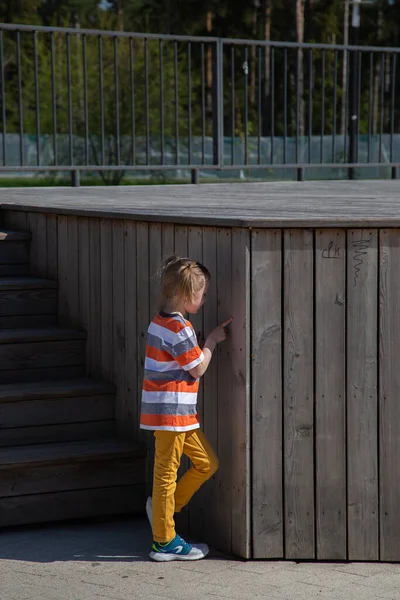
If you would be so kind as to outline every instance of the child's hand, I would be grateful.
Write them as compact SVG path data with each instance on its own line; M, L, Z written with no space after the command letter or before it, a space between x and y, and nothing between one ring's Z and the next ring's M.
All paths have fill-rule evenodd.
M221 324L216 328L212 331L208 337L216 344L226 340L227 334L225 328L232 322L233 318L231 317L226 321Z

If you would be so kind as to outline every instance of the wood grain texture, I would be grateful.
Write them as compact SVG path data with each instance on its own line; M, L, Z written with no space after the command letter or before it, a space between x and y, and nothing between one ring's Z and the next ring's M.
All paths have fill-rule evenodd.
M312 232L305 230L285 230L284 235L284 399L283 407L284 419L284 472L285 516L285 557L291 559L310 559L315 557L314 498L314 440L313 377L313 236Z
M184 258L188 256L188 227L184 225L185 226L176 226L174 229L174 254L179 257ZM189 506L185 506L180 512L176 514L175 520L177 529L187 536L189 535ZM178 472L178 480L190 467L190 461L184 454L181 459L181 463Z
M90 332L90 243L90 229L89 220L84 217L78 219L78 243L79 247L78 270L78 291L79 313L79 325L85 331ZM88 340L85 348L86 356L86 369L89 370L90 366L90 352L91 348Z
M251 235L251 318L252 398L251 403L252 441L252 496L253 558L283 558L283 520L282 451L283 447L282 432L282 247L282 230L252 230Z
M113 351L113 275L112 271L113 267L112 240L112 220L102 219L100 223L100 263L101 283L100 287L101 291L101 366L103 375L108 381L113 381L113 370L114 366Z
M57 281L58 277L58 246L57 223L57 215L46 214L46 231L47 253L47 263L46 276Z
M232 552L232 502L233 468L234 470L232 448L225 440L232 439L232 340L229 336L226 341L219 344L216 350L218 357L217 385L218 395L217 415L218 421L218 438L217 449L220 465L217 475L218 492L214 509L219 523L218 531L215 532L219 547L224 551ZM230 317L232 312L232 293L238 293L232 286L232 231L228 229L217 229L217 290L218 322L222 323Z
M43 495L38 494L16 497L0 498L0 527L30 523L52 522L57 520L83 518L99 516L122 514L130 514L142 511L145 500L144 488L143 484L138 484L83 490L50 493Z
M377 341L378 319L378 230L361 230L350 229L347 236L347 428L348 536L348 560L379 560L379 500L378 477L378 423L377 414L378 354Z
M163 223L162 226L161 236L162 240L162 261L166 260L169 256L173 255L175 250L174 235L174 224Z
M400 315L399 311L400 281L399 275L400 263L400 229L380 230L380 304L379 359L380 381L379 401L380 491L380 561L400 561L400 525L398 517L398 509L400 498L400 481L397 475L400 456L400 431L399 427L400 413L399 395L400 385L400 372L398 359L400 347Z
M89 222L89 242L90 264L90 304L89 311L90 319L87 342L90 348L90 357L89 374L93 377L102 376L101 359L101 346L102 342L101 331L101 271L100 248L100 221L92 218Z
M69 314L68 297L69 293L68 286L69 285L68 278L68 217L63 216L59 216L57 224L57 236L58 242L57 246L58 254L58 270L59 274L58 279L58 285L59 293L58 306L59 322L62 324L68 324L70 316Z
M124 245L125 237L124 225L123 221L119 221L113 220L112 225L112 309L113 356L112 354L113 363L112 365L113 381L117 389L115 411L115 415L119 430L122 434L126 435L126 413L125 409L126 401L126 373L125 350L125 253Z
M124 333L125 339L125 415L125 431L127 436L135 441L137 440L139 435L138 422L138 414L140 399L138 381L138 360L140 360L138 352L137 293L137 254L136 223L129 221L124 221L124 300L125 314L124 321L125 329Z
M48 259L47 254L47 218L45 214L41 213L36 213L35 218L35 227L34 232L35 240L33 245L36 249L35 263L33 266L32 272L36 273L39 276L44 277L48 277L47 270ZM31 247L32 249L32 242Z
M204 528L206 520L206 506L204 502L204 494L205 486L202 486L192 499L189 506L189 526L190 534L193 539L202 539L204 535ZM188 227L188 256L192 259L197 261L203 264L203 229L200 227ZM189 315L189 319L193 326L197 336L199 345L202 347L203 343L203 309L201 309L197 315ZM204 415L203 404L204 399L202 378L200 382L199 390L197 400L197 405L201 426L203 429L203 419Z
M149 287L149 227L147 223L141 222L136 224L136 260L137 288L136 292L137 304L136 310L137 318L137 346L138 368L136 385L137 389L137 404L136 408L137 414L137 421L139 424L140 418L140 405L143 380L145 355L147 339L147 332L150 318L149 309L150 292ZM140 431L140 438L144 443L148 435L146 432Z
M206 302L204 306L204 333L205 337L218 325L218 308L217 303L218 299L217 266L217 235L216 228L207 227L203 229L203 262L210 272L211 279ZM218 454L218 352L214 351L211 361L202 381L203 391L203 418L202 427L205 434L214 451ZM202 493L204 510L198 514L203 517L204 535L203 539L213 545L218 543L217 537L220 525L218 519L218 511L214 509L217 505L218 493L218 472L203 486Z
M316 307L316 347L315 351L316 387L316 503L317 538L317 559L342 560L347 559L346 520L346 472L345 399L345 338L346 304L345 290L346 282L345 270L346 258L346 234L344 230L331 229L316 231Z
M250 433L250 285L250 232L242 229L232 229L232 299L231 314L233 318L233 322L229 329L232 342L232 390L231 403L232 425L232 437L234 441L232 449L232 553L247 558L251 558L251 508L250 501L251 489L250 466L250 450L251 446Z
M84 216L115 218L130 218L140 221L151 221L210 226L295 228L300 227L398 227L400 223L398 200L400 192L400 182L387 180L351 181L326 181L247 183L224 183L190 186L179 185L159 186L129 186L112 190L108 187L58 189L56 193L51 189L12 189L0 190L0 205L7 210L27 208L32 211L66 213L70 212Z

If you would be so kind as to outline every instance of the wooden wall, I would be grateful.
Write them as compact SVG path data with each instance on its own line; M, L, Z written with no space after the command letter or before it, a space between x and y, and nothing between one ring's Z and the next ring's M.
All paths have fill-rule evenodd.
M180 516L180 526L188 527L193 537L204 539L216 547L245 557L334 560L400 560L400 522L397 514L400 503L400 479L397 474L400 457L400 229L246 229L202 227L5 211L3 223L32 231L32 263L34 273L58 279L61 322L88 330L87 361L88 374L114 382L118 388L116 414L120 432L133 439L152 439L138 432L139 403L147 325L157 306L155 276L162 258L174 252L203 261L214 275L206 306L192 321L197 331L206 333L232 314L234 318L230 340L219 347L201 386L199 403L203 426L221 461L218 473L194 498L189 510Z
M400 504L400 479L397 474L400 461L400 276L400 229L356 229L288 230L252 230L252 330L252 496L253 554L255 558L271 558L400 561L400 526L396 509Z
M59 320L67 326L80 327L87 331L87 374L115 383L117 388L116 415L119 430L125 437L147 443L151 460L153 440L151 432L139 432L138 423L147 327L157 308L157 273L162 259L174 253L203 261L213 275L206 305L192 320L196 331L207 334L220 322L233 315L235 324L229 340L219 346L200 389L199 404L203 428L220 459L220 468L216 475L195 497L188 510L179 515L179 524L182 529L222 550L250 557L250 523L249 434L250 408L248 371L250 366L248 311L250 288L250 233L244 230L139 222L129 220L68 216L16 211L2 211L2 223L11 228L32 231L31 269L34 274L59 280Z

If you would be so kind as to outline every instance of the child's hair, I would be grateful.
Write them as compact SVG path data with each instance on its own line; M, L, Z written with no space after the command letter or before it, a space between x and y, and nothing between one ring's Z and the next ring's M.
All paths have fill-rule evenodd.
M166 259L162 265L160 270L161 288L161 295L160 300L161 308L168 301L174 298L188 299L192 299L195 293L201 289L206 282L210 281L211 277L207 268L200 263L189 258L181 258L174 255Z

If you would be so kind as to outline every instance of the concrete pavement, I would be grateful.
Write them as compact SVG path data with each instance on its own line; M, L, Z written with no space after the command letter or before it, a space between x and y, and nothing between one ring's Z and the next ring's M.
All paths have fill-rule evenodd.
M196 562L153 563L147 558L152 537L145 517L100 523L77 523L0 531L0 600L221 600L225 599L242 600L261 598L267 600L400 600L400 565L377 563L300 563L277 561L243 561L212 551L207 559Z

